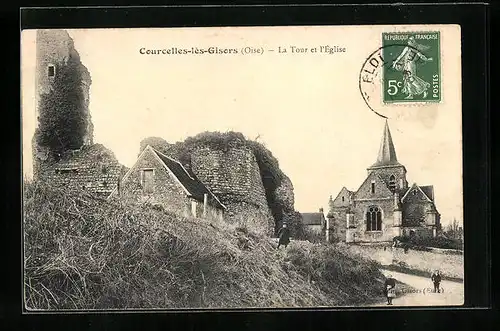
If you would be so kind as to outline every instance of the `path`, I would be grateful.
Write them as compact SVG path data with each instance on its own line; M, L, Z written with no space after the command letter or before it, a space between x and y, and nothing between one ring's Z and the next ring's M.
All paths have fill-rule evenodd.
M441 306L462 305L464 298L464 288L463 283L450 281L445 280L441 282L442 293L433 293L431 290L433 289L433 285L429 278L391 271L385 270L381 270L386 277L390 275L398 281L406 284L414 288L413 291L405 289L404 286L397 284L397 292L401 291L393 301L393 306ZM386 301L379 304L375 304L374 306L386 306ZM411 292L409 293L402 293L404 292Z

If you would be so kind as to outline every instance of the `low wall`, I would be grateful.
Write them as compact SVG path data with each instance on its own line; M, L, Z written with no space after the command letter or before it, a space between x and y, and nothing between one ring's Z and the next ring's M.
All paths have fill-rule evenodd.
M463 255L453 254L443 254L442 252L432 251L427 252L421 251L409 250L406 254L402 248L393 248L387 245L354 245L346 245L347 249L365 256L378 262L385 266L404 266L404 268L422 271L428 273L438 270L446 277L463 279L464 275L464 264Z

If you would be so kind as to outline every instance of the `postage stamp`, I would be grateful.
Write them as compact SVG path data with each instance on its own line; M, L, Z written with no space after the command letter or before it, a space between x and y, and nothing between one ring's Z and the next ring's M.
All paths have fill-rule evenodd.
M383 67L383 99L384 103L415 102L437 102L441 101L440 44L440 33L437 31L429 32L412 32L382 33L383 58L388 65Z

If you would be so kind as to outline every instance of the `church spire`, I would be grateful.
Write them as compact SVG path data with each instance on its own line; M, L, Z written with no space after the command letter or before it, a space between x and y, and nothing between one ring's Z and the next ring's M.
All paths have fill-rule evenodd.
M394 165L398 165L399 163L397 160L396 154L389 127L387 119L386 121L383 134L379 150L377 161L374 165L375 166Z

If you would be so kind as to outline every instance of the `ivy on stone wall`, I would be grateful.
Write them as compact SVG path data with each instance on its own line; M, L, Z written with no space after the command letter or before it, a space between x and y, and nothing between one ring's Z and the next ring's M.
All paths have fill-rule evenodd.
M187 169L191 168L191 155L194 148L201 146L206 146L210 148L223 151L227 151L232 148L245 147L249 147L254 153L259 169L265 192L267 203L272 213L275 223L275 230L277 231L286 215L291 215L294 211L293 202L291 206L285 203L286 199L280 198L277 193L282 181L287 177L280 168L278 160L273 156L272 152L259 142L246 139L242 133L233 131L225 132L209 132L207 131L188 138L181 142L170 145L165 141L163 143L161 138L152 137L144 139L141 143L141 150L146 147L145 142L153 142L160 151L165 150L168 155L175 158L185 165Z
M140 147L139 156L145 148L149 145L160 152L165 153L167 153L171 144L170 144L164 139L160 137L150 137L143 139L140 143Z
M52 84L52 89L49 93L40 95L38 107L39 107L38 128L35 133L36 141L39 146L47 148L51 153L58 154L70 149L78 149L83 145L90 118L85 103L85 97L81 86L82 82L81 64L80 59L76 51L72 51L66 63L60 63L56 69L56 75Z

